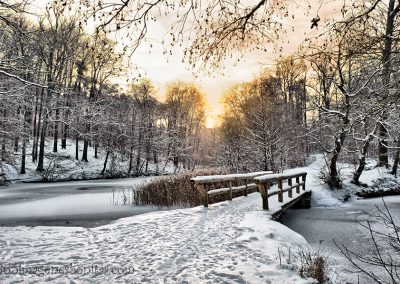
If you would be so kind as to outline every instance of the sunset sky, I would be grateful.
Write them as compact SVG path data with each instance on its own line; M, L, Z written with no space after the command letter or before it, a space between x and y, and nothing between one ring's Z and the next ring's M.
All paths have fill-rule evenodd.
M168 31L166 24L159 21L152 24L149 28L148 34L149 40L141 46L138 49L132 56L130 60L131 65L136 65L142 76L149 78L156 86L162 98L167 83L176 80L195 82L206 95L209 105L207 126L212 127L215 122L216 117L222 112L221 98L225 90L236 83L247 81L252 79L264 68L272 66L274 60L281 55L286 55L296 51L305 39L318 35L323 29L325 21L331 19L340 6L341 1L335 0L296 0L291 8L291 14L295 15L294 21L291 17L284 20L283 24L287 31L283 38L277 45L282 48L282 52L275 52L272 46L267 47L268 52L258 53L246 53L238 65L235 65L230 62L224 62L224 69L214 71L213 76L200 72L191 70L189 66L182 62L183 56L183 48L174 48L172 56L163 55L163 46L160 41ZM320 28L311 30L311 19L318 14L321 18ZM40 9L44 8L48 0L41 0L33 2ZM126 77L116 81L122 85L126 84ZM121 36L115 36L114 40L121 43ZM130 73L137 74L136 70ZM152 48L149 48L151 43Z
M296 51L306 38L315 36L322 31L325 20L331 19L338 6L340 1L325 0L312 0L308 1L296 1L302 5L299 7L293 7L293 14L295 14L295 19L289 18L284 24L287 30L283 40L279 45L283 48L282 53L274 53L272 45L268 49L269 51L265 53L247 53L239 64L235 66L230 62L225 62L223 70L216 70L212 78L203 72L196 72L198 78L195 78L193 72L188 65L182 62L182 50L176 49L172 56L165 57L162 53L163 49L161 44L155 40L151 42L153 46L149 55L149 49L147 44L141 46L134 55L133 60L146 73L145 75L153 81L162 95L166 84L171 81L176 80L194 81L202 90L206 94L209 104L209 115L207 123L208 128L212 126L216 118L223 110L221 100L224 90L236 83L250 80L254 77L264 68L272 66L274 60L281 55L286 55ZM149 33L151 38L158 39L168 31L160 24L155 24L151 29ZM310 30L311 19L318 14L321 18L321 27L317 30ZM310 3L311 9L307 9Z

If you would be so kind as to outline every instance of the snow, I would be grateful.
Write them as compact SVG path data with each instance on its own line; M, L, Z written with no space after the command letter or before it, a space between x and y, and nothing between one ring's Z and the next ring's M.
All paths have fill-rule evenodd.
M134 274L116 275L93 274L83 275L46 275L45 280L56 282L79 281L92 283L103 282L164 282L247 283L310 283L310 280L301 279L293 265L279 265L278 250L283 247L294 251L308 245L303 237L271 219L271 215L282 207L275 196L269 198L270 212L261 209L261 197L259 193L253 193L246 197L240 197L233 200L210 205L209 209L201 207L148 213L121 219L113 223L95 228L63 227L0 227L0 263L20 266L24 268L37 266L60 267L71 265L78 267L89 265L121 267L134 267ZM85 187L96 186L96 182L84 182L56 183L63 194L46 199L32 200L11 205L0 206L0 214L6 213L12 218L21 217L25 214L40 216L63 214L71 211L75 214L91 214L100 210L113 210L105 193L99 192L88 194L71 194L65 187ZM45 276L20 275L2 275L0 280L5 283L30 281L42 282ZM14 190L8 189L0 192L3 197L13 193L18 194L27 190L26 185L16 184ZM40 190L46 190L46 184L36 184ZM105 185L114 181L104 181ZM289 200L285 193L285 202ZM293 198L298 196L294 191Z
M196 176L190 180L194 181L198 183L211 182L230 181L228 180L252 178L258 176L272 174L272 171L259 171L261 172L243 173L234 174L222 175L200 176Z
M277 255L279 246L294 249L308 244L303 237L271 219L270 213L261 209L261 198L257 192L245 197L237 198L230 202L224 202L211 205L208 209L201 207L149 213L121 219L111 224L95 228L33 227L0 227L0 263L26 268L35 266L56 267L68 266L81 267L91 265L133 268L135 273L120 275L89 274L85 275L63 274L41 276L33 275L0 275L1 283L9 283L19 281L41 282L44 280L54 282L122 283L127 282L205 283L311 283L310 280L301 279L293 268L285 266L280 267Z
M100 267L134 268L134 273L117 274L91 273L80 275L71 273L40 275L0 275L0 283L29 282L65 282L72 283L81 282L96 283L100 282L117 283L161 282L170 283L313 283L308 279L301 279L296 270L295 263L285 263L280 266L278 252L283 249L294 251L308 247L307 241L301 236L283 225L272 220L271 215L282 207L275 196L269 198L270 211L264 211L261 207L261 197L259 193L252 193L247 196L211 205L208 209L201 206L193 208L151 212L120 219L110 224L93 228L67 227L0 227L0 272L4 264L23 268L36 267L84 267L96 265ZM114 181L75 182L57 183L60 194L46 198L38 198L34 196L32 200L22 201L12 205L6 204L0 206L0 215L4 214L12 218L22 217L27 214L34 216L41 216L71 213L76 214L90 214L101 211L111 212L115 209L109 199L110 193L101 192L72 194L67 188L85 187L96 188L101 182L105 186L111 186ZM312 205L317 207L348 208L339 200L340 192L333 192L319 178L321 169L326 165L322 155L316 155L314 161L308 166L286 171L288 175L307 171L306 190L312 190ZM25 185L17 184L13 187L0 190L0 198L5 198L19 194L23 196L30 189ZM372 183L382 174L372 168L367 172ZM35 188L45 192L51 186L47 184L37 184ZM351 210L351 205L344 214L357 215L359 210ZM138 213L146 212L146 208L134 208L127 206ZM126 185L127 180L119 180L117 184ZM284 198L285 203L289 200L286 192ZM297 193L293 192L293 198L298 197Z
M295 172L291 171L290 173L286 172L285 172L281 174L275 174L263 175L255 178L255 180L259 181L260 182L273 181L279 178L285 179L290 178L295 175L306 175L307 173L308 172L296 170Z
M44 168L46 170L50 162L56 161L57 167L55 171L47 177L50 180L62 180L103 178L109 176L111 173L115 175L125 175L129 167L129 159L122 161L119 153L115 153L117 158L114 164L112 161L114 155L110 155L109 158L105 176L100 175L103 168L106 152L103 148L98 147L98 158L94 158L95 154L94 147L88 147L88 162L81 161L83 148L83 140L79 144L79 160L75 160L75 141L68 139L66 145L66 149L61 149L61 142L59 145L57 154L52 152L53 146L53 139L46 139L45 150ZM20 166L21 153L15 153L13 164L1 163L1 168L6 175L7 180L12 182L27 181L34 181L43 180L43 176L36 171L37 163L33 163L30 153L32 146L32 141L27 143L26 170L26 174L19 174ZM150 161L148 171L151 172L156 172L156 165ZM173 168L172 164L168 164L165 169L165 173L173 173ZM164 164L159 164L160 168Z
M323 181L319 178L321 169L325 166L325 162L324 158L322 154L318 154L313 156L313 162L306 166L293 169L286 170L282 173L287 176L304 173L307 173L306 186L306 190L312 190L311 205L314 207L333 207L340 206L344 203L338 200L338 196L335 195Z

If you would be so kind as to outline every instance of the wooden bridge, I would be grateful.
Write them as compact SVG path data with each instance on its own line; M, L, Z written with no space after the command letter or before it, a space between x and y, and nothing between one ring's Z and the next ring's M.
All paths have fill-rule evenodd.
M198 176L191 179L191 181L202 196L204 207L208 207L210 200L216 199L216 202L227 200L231 200L237 196L247 196L247 194L257 191L260 192L262 199L262 206L264 210L270 210L273 218L277 218L287 209L295 206L310 207L311 191L306 190L306 172L301 172L294 174L274 174L268 170L263 172L257 172L242 174L216 175L214 176ZM272 199L273 196L277 196L277 200ZM269 205L273 202L273 206Z

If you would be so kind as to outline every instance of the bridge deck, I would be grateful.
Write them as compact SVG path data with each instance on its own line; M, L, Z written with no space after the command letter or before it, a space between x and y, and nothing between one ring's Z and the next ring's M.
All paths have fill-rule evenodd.
M286 193L284 197L284 202L279 202L277 196L273 196L269 198L269 200L270 210L266 211L272 216L273 219L279 219L283 212L288 209L290 208L294 208L298 206L304 208L309 208L311 195L311 190L306 190L299 193L294 192L292 198L289 198ZM261 199L261 195L260 198L260 202L262 202Z

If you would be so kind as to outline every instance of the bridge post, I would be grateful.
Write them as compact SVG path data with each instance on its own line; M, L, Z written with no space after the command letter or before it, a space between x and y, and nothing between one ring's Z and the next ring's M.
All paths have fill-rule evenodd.
M232 181L228 181L229 189L228 200L232 201L233 197L232 186Z
M282 179L279 179L278 182L278 189L279 191L278 196L278 200L279 202L283 202L283 198L282 185Z
M208 194L205 187L205 184L197 184L196 187L197 189L200 193L203 198L203 203L204 207L208 207Z
M260 183L257 185L262 198L262 205L264 210L269 210L268 197L268 195L269 183L266 184Z
M247 196L248 195L247 188L248 190L248 186L247 179L243 182L245 182L245 185L244 196Z
M293 197L292 184L292 178L289 178L288 181L288 185L290 188L288 192L288 197L291 198Z
M300 192L300 179L298 175L296 178L296 193L299 194Z
M306 174L305 174L303 175L302 176L302 183L303 181L302 188L304 192L306 190L305 186L306 180Z

